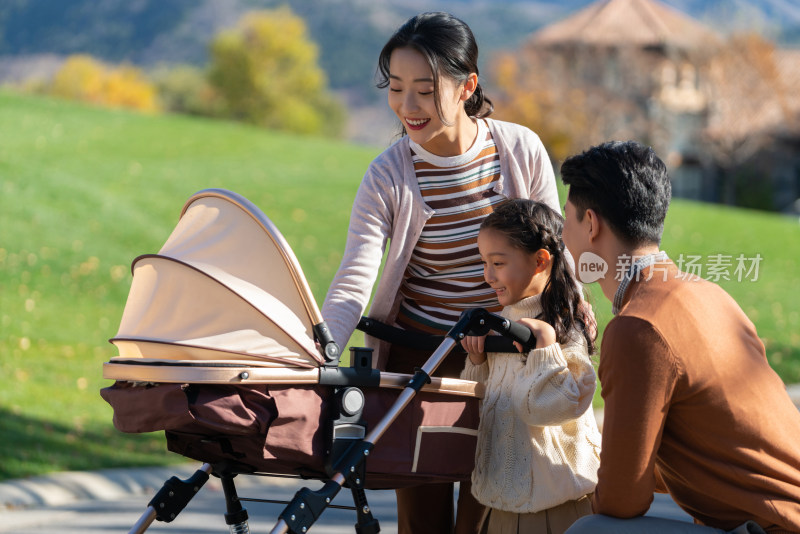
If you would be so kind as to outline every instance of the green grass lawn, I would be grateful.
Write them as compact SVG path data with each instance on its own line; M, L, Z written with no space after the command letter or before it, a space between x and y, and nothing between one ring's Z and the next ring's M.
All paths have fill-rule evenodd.
M63 469L85 469L119 465L146 465L178 459L166 452L160 435L124 436L111 427L112 412L97 392L110 383L101 378L101 364L117 353L107 340L115 335L131 281L130 262L138 254L157 252L173 229L185 201L198 190L211 187L231 189L253 201L275 222L296 253L317 299L320 303L341 257L350 208L360 178L377 151L337 142L272 133L237 124L180 117L156 117L97 109L59 101L0 93L0 325L0 371L7 381L0 394L0 479Z
M274 221L296 253L319 304L340 260L352 199L368 163L381 149L266 131L236 124L183 117L142 115L97 109L72 103L0 92L0 371L7 381L0 393L0 480L60 470L158 464L183 460L166 451L161 434L123 435L112 428L111 411L97 392L111 383L101 378L102 363L116 354L107 339L115 335L131 281L130 262L139 254L157 252L174 227L184 202L196 191L210 187L228 188L249 198ZM762 257L757 281L737 281L732 267L729 281L719 280L756 323L771 362L786 382L800 382L800 315L797 259L800 255L800 226L795 219L675 200L669 214L663 246L672 257L699 255L705 264L710 255ZM594 304L601 330L610 318L610 306L594 286Z
M674 200L670 206L661 247L684 270L689 269L689 262L699 266L698 275L719 284L736 300L756 326L772 366L787 383L800 382L800 280L800 223L795 219L767 213L678 200ZM611 304L602 294L597 284L590 284L591 301L598 317L600 331L611 318Z

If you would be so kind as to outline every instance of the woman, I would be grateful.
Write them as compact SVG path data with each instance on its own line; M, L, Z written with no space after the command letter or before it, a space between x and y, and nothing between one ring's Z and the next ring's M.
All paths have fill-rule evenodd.
M368 168L355 198L342 262L329 290L321 311L337 344L343 349L367 306L388 240L389 244L384 269L375 291L369 317L409 330L431 334L445 334L463 310L479 306L496 311L501 309L493 291L485 282L476 242L479 226L495 205L508 198L532 198L560 210L552 165L538 136L523 126L487 118L493 109L478 80L478 48L471 30L464 22L446 13L425 13L411 18L396 31L379 54L380 88L388 87L388 103L402 124L405 135L377 157ZM453 532L453 484L433 484L397 491L399 533ZM410 373L431 354L382 343L367 337L366 344L377 349L376 365L384 371ZM467 481L461 483L455 533L477 532L484 509L471 497ZM452 355L441 364L435 375L457 378L464 364L463 356Z

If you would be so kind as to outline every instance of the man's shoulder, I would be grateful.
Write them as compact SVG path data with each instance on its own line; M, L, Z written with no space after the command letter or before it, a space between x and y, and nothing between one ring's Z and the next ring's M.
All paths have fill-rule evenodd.
M620 373L627 376L650 380L653 376L676 377L679 366L669 340L654 323L645 318L632 315L618 315L611 320L604 331L600 350L599 377L602 381L612 375L616 376Z
M642 317L652 317L657 311L660 316L664 314L666 310L678 310L692 306L701 301L707 304L718 300L728 303L731 299L720 286L695 275L682 272L674 268L657 272L649 272L646 277L633 283L629 288L630 297L623 309L623 315Z
M603 341L620 339L622 340L629 339L627 340L637 339L643 336L650 337L654 335L658 335L657 328L651 319L645 316L634 313L628 313L622 312L611 319L607 325L603 333Z

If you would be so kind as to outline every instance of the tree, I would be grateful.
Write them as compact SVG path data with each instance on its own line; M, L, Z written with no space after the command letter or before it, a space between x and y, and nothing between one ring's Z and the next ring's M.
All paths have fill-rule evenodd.
M73 55L68 58L45 90L56 96L89 102L107 107L122 107L152 112L158 110L158 106L156 89L144 76L139 69L129 65L110 67L87 55Z
M277 9L251 12L242 17L235 29L220 32L211 45L210 83L222 98L225 115L261 126L303 133L339 133L343 122L343 109L328 92L325 74L317 64L318 49L308 38L305 22L292 13L288 7Z
M520 123L532 128L541 138L551 156L558 160L606 140L634 138L646 141L651 137L653 124L646 117L649 90L649 77L640 77L631 75L643 71L632 66L646 63L652 59L631 47L592 47L570 44L550 48L527 43L515 52L496 55L490 75L492 83L497 92L493 94L498 118Z
M159 98L164 109L170 112L213 117L221 115L220 107L221 107L220 97L208 82L206 70L186 64L178 65L162 65L150 72L150 76L158 90Z

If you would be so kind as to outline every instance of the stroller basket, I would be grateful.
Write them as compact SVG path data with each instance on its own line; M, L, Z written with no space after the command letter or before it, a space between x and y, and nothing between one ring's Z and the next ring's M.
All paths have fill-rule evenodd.
M193 195L184 206L179 222L159 253L140 256L134 260L132 285L117 335L111 340L120 354L104 364L103 377L116 381L100 393L113 408L115 428L127 433L165 431L168 449L183 456L243 473L262 472L322 479L330 475L338 447L358 439L386 413L412 376L373 371L366 348L352 354L353 368L338 368L339 349L331 340L296 257L274 225L256 206L235 193L211 188ZM369 488L395 488L437 481L466 480L472 471L478 424L478 403L482 393L475 382L433 378L398 416L366 460L365 486Z

